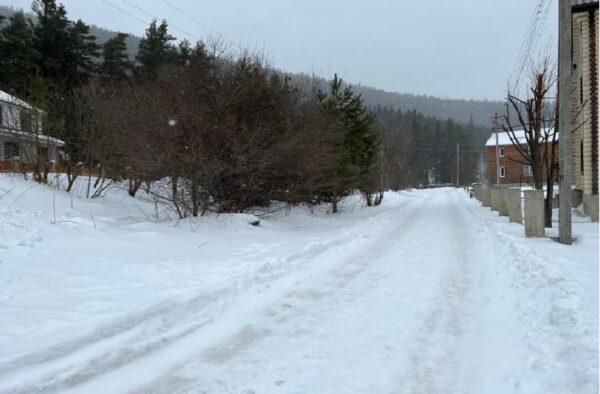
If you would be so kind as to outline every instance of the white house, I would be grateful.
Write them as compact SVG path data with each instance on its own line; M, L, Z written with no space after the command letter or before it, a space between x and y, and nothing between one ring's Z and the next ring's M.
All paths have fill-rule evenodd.
M33 106L28 103L0 90L0 162L37 163L58 163L60 156L60 151L64 144L62 140L45 135L43 131L43 119L45 115L44 111Z

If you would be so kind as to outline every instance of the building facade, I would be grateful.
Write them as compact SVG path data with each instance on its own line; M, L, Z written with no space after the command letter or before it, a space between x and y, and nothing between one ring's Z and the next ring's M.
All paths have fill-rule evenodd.
M56 165L60 159L60 150L64 145L64 141L43 134L43 119L45 115L43 111L3 91L0 91L0 161L2 169L10 169L19 164L47 163Z
M533 184L533 174L531 166L524 164L524 159L518 150L511 141L509 136L503 131L498 134L498 148L496 148L496 135L493 133L486 143L487 163L488 180L490 184L497 184L497 178L500 184L521 185ZM515 135L518 141L522 143L521 147L526 153L528 148L523 130L516 130ZM497 176L496 156L498 156L499 168L499 176ZM554 157L559 158L556 144ZM558 171L556 171L555 180L558 181Z
M584 211L594 219L598 221L598 196L600 164L598 160L598 129L599 125L598 106L598 0L572 0L572 97L574 121L572 138L572 177L574 186L578 193L584 206Z

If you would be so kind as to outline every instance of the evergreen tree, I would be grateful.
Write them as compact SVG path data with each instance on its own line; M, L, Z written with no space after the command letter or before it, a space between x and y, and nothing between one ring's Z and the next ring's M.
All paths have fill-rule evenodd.
M185 65L189 63L190 62L193 50L188 40L184 39L179 43L178 47L177 60L180 65Z
M0 30L0 85L2 89L22 97L26 94L27 88L33 75L35 74L37 68L36 61L38 57L36 52L33 48L33 31L31 25L22 12L17 12L10 17L7 25L3 26Z
M71 78L77 78L78 81L84 80L92 74L95 70L96 59L100 56L99 51L99 47L96 41L96 37L90 33L89 25L85 24L82 20L78 20L68 27L68 36L69 40L64 60L64 68L67 74Z
M128 35L123 33L118 33L117 35L107 41L103 46L103 60L100 66L100 74L104 77L114 79L122 79L127 77L131 66L127 53L127 46L125 41Z
M34 27L34 35L33 44L40 57L39 66L43 77L48 78L54 81L65 77L65 60L68 46L70 41L68 28L70 23L67 18L67 14L63 5L57 5L55 0L35 0L32 7L37 17L37 22Z
M156 76L160 68L165 65L177 61L177 51L171 42L176 39L168 33L168 27L167 23L164 19L159 26L154 19L147 30L145 35L140 42L138 53L136 59L139 64L138 73L145 76Z
M355 94L349 86L344 87L342 80L335 75L330 85L329 94L319 91L317 97L322 111L337 120L343 125L345 136L342 146L338 147L338 167L336 176L338 180L339 187L337 193L344 193L355 187L367 194L371 193L372 180L378 163L380 141L375 128L376 117L368 110L360 96Z
M55 0L35 0L32 7L37 16L38 21L34 28L34 38L33 43L40 56L40 67L43 77L48 79L62 88L70 89L80 84L80 82L90 76L94 70L95 60L99 55L95 37L90 33L89 26L80 20L74 23L68 20L66 11L63 5L57 5Z

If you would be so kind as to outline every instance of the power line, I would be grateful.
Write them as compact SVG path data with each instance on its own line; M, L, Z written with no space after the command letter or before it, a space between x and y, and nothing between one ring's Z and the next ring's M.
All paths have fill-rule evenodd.
M173 9L179 13L197 24L212 34L216 36L221 37L227 41L232 45L236 47L241 50L243 50L243 48L227 37L221 33L220 33L190 14L184 11L180 8L176 6L169 1L165 0L161 0L161 2Z
M544 26L548 16L552 0L539 0L535 8L527 31L521 46L514 66L509 79L509 88L517 89L524 71L527 67L528 63L540 37Z
M143 9L136 4L128 0L119 0L122 2L136 9L146 15L154 19L159 19L159 18L148 12ZM188 36L193 38L197 41L201 39L200 38L191 33L187 32L187 31L169 23L169 26L173 29L178 31Z
M145 25L148 25L148 22L130 13L118 6L112 3L107 0L101 0L101 1L115 9L124 14L132 18Z
M531 42L525 55L524 61L519 74L516 81L516 86L518 86L522 75L527 66L527 62L529 61L543 30L543 26L544 26L548 16L551 3L551 0L545 1L545 8L541 12L541 18L536 30L534 32L532 37Z
M131 13L108 0L100 0L104 3L108 5L122 13L130 17L147 26L149 22ZM122 2L134 8L145 15L151 18L156 20L161 19L150 13L146 11L142 8L135 4L127 0L119 0ZM189 32L176 26L176 25L169 24L169 27L186 35L198 41L200 38Z
M537 17L537 12L534 12L529 24L523 40L520 47L517 58L514 65L510 75L509 82L512 83L516 70L518 69L521 63L522 58L524 54L526 46ZM536 10L540 7L542 0L540 0L535 8Z
M515 87L519 84L515 80L515 75L517 75L516 80L518 81L527 63L528 58L528 54L532 45L534 35L540 20L545 0L539 0L534 10L530 24L525 36L522 44L520 50L519 55L511 76L511 82L515 82Z

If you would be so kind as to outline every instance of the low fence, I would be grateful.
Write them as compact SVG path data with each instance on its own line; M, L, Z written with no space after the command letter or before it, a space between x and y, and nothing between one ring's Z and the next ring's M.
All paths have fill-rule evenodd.
M42 165L35 163L24 163L14 160L10 160L6 161L0 161L0 173L23 173L44 172L44 169ZM78 173L81 175L87 175L100 176L100 169L96 168L78 167L71 167L71 172ZM50 165L48 173L68 173L68 167L64 165Z
M517 186L497 185L491 185L487 183L482 183L473 185L473 197L482 203L482 205L498 212L500 216L507 216L510 222L524 224L524 230L526 237L542 237L545 235L544 216L544 190L525 190L523 193L521 187Z

